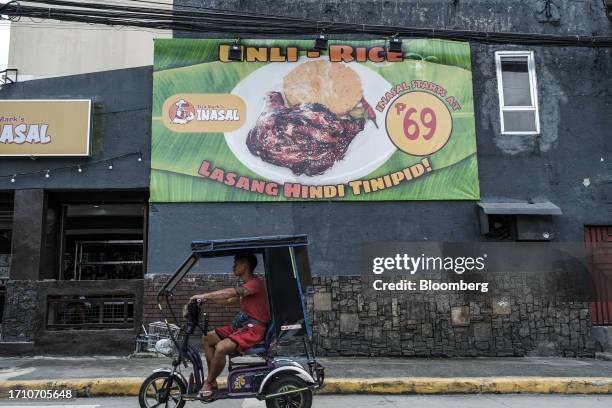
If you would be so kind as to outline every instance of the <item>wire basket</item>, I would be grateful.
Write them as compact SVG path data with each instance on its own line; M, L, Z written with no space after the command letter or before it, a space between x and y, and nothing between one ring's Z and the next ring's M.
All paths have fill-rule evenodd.
M135 353L158 353L155 347L158 340L170 339L172 335L177 342L181 343L183 335L179 326L172 324L167 324L164 322L159 321L157 322L153 322L148 325L148 330L143 326L144 333L138 335L136 341L136 348ZM176 354L178 350L174 350L172 354Z
M158 322L153 322L149 324L149 329L148 334L154 336L158 336L161 338L170 338L170 335L175 338L180 335L180 327L174 324L157 321Z

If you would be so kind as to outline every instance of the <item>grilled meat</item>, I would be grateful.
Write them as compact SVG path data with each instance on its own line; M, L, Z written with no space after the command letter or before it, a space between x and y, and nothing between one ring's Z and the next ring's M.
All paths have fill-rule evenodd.
M362 131L365 125L365 119L355 119L349 116L339 117L324 106L317 103L301 104L290 107L285 106L281 92L271 92L266 95L266 108L258 119L254 128L250 130L246 141L249 151L263 160L269 163L288 168L296 175L304 174L310 176L322 174L337 161L342 159L350 143L357 134Z

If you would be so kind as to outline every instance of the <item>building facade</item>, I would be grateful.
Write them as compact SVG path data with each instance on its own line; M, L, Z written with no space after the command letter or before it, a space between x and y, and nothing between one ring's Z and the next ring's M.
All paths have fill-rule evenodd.
M68 21L39 20L26 18L11 22L8 63L6 67L18 70L18 77L20 81L42 78L95 72L152 65L153 38L170 38L172 34L165 30L145 29L134 27L110 26L98 25ZM133 7L144 7L142 3L126 0L113 1L111 5L121 5ZM153 5L157 8L172 9L172 1L162 0ZM33 3L20 2L24 7ZM51 9L58 7L52 5Z
M13 348L72 353L89 353L94 343L98 352L130 352L141 324L159 320L154 294L185 257L191 240L302 233L310 237L311 270L315 276L315 294L308 300L320 355L458 356L591 355L601 346L592 327L611 325L610 316L585 300L561 301L538 296L526 281L499 278L498 284L506 289L504 297L480 297L457 293L440 296L397 294L365 296L360 255L368 246L383 242L479 242L491 240L581 243L611 241L612 207L610 203L612 103L608 77L612 69L609 48L471 44L471 53L480 200L445 201L148 203L151 146L152 68L146 67L31 81L5 86L0 92L1 99L93 99L92 158L3 158L0 162L4 231L10 232L6 248L7 270L1 340ZM467 4L463 1L329 2L302 1L297 8L293 2L280 1L206 2L207 6L335 21L488 31L610 36L612 30L599 1L558 1L553 5L537 0L513 4L493 0ZM77 253L92 244L91 257L107 253L100 242L109 241L121 259L140 261L140 267L108 271L76 262ZM235 285L233 278L219 274L194 277L179 290L177 306L195 292ZM526 213L524 209L531 203L551 204L554 212ZM509 98L529 96L522 113L516 116ZM489 202L516 209L496 214L486 211ZM230 318L232 311L217 309L217 325ZM178 1L174 7L197 6L202 2ZM190 38L196 35L176 32L174 38ZM10 174L39 172L18 177L11 183ZM55 171L45 179L46 169L69 168ZM222 35L209 33L197 37L214 38ZM25 314L36 309L36 320Z

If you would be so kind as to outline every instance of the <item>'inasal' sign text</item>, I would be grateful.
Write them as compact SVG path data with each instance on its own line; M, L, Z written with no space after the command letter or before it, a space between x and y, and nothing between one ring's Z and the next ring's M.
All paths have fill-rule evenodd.
M91 100L2 100L0 104L0 156L90 156Z

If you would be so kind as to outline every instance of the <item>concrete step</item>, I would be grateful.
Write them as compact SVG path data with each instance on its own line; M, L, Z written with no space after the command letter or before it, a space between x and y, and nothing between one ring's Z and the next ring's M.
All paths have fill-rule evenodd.
M595 354L595 358L601 360L608 361L612 361L612 352L596 352Z
M4 342L0 341L0 355L7 356L16 356L27 355L33 353L34 349L34 342Z
M595 345L595 349L600 352L612 352L612 326L592 326L592 339Z

